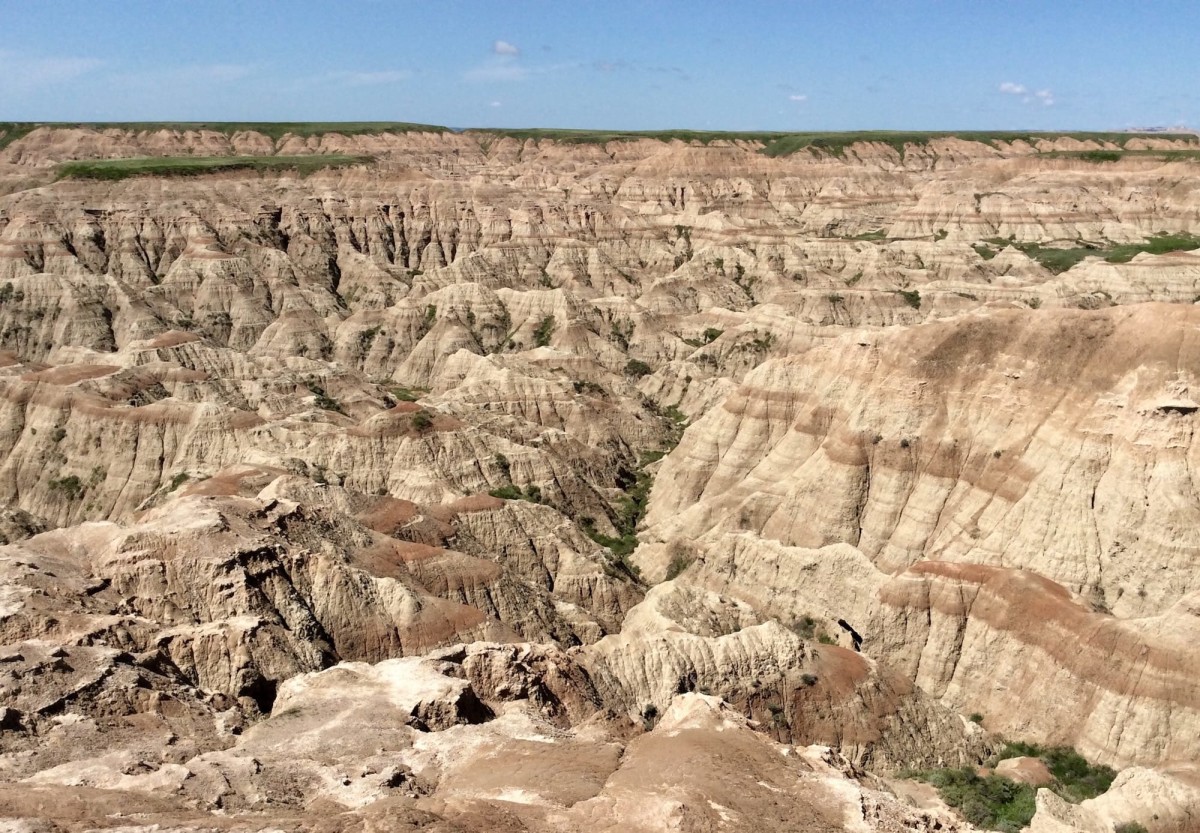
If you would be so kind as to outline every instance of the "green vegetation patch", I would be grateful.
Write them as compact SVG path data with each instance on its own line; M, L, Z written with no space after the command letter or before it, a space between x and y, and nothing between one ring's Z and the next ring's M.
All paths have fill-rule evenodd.
M996 775L980 776L971 768L949 768L901 774L934 785L945 803L955 808L973 825L1006 833L1016 833L1029 824L1035 812L1036 788ZM1109 789L1116 775L1110 767L1091 764L1070 747L1046 747L1020 742L1009 742L987 763L993 767L1002 760L1017 757L1031 757L1040 759L1056 780L1049 788L1066 800L1075 803L1101 795Z
M1087 243L1069 248L1044 247L1037 243L1012 243L1018 249L1053 273L1058 274L1068 270L1086 258L1092 256L1102 257L1109 263L1127 263L1140 253L1159 255L1177 251L1188 251L1200 248L1200 236L1185 233L1175 234L1165 232L1157 234L1142 242L1130 244L1099 244Z
M909 145L922 146L933 140L955 137L963 140L982 142L993 146L1020 141L1032 144L1038 141L1065 138L1117 145L1122 148L1131 138L1182 139L1195 143L1195 138L1189 134L1163 134L1100 132L1048 132L928 131L874 131L789 133L785 132L739 132L680 130L642 131L565 130L555 129L489 129L474 129L469 132L494 136L501 136L522 140L551 140L564 143L583 144L605 144L609 142L649 139L663 141L680 141L707 145L715 141L730 142L750 142L762 145L761 152L768 157L784 157L802 150L814 150L832 156L843 156L846 148L863 141L887 145L902 156ZM1163 152L1151 151L1148 155Z
M1048 152L1040 155L1052 158L1072 158L1094 163L1102 163L1115 162L1128 158L1149 158L1167 161L1191 159L1200 159L1200 149L1141 149L1135 150L1122 148L1117 150L1063 151Z
M994 763L1012 757L1036 757L1043 761L1056 780L1051 788L1063 798L1074 803L1097 797L1109 790L1117 772L1107 766L1090 764L1084 757L1070 747L1042 747L1036 744L1010 741L993 759Z
M1036 810L1034 787L995 775L981 777L969 768L936 770L915 774L915 778L929 783L937 788L942 799L948 805L957 809L969 823L978 827L1010 833L1016 833L1029 824Z
M414 132L449 132L448 127L404 122L0 122L0 149L40 127L68 129L121 130L137 133L164 131L191 132L207 131L220 133L229 136L246 132L260 133L278 141L287 136L307 137L335 134L346 136L391 134Z
M321 169L367 164L374 162L374 157L329 154L301 156L237 156L215 157L157 157L78 161L65 163L58 167L58 178L120 180L137 176L189 176L240 170L257 171L293 171L301 175L306 175Z

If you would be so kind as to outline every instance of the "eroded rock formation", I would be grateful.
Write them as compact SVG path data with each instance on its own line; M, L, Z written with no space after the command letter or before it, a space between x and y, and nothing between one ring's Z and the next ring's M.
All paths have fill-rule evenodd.
M1100 832L1126 820L1166 833L1195 827L1200 691L1200 506L1192 473L1200 395L1200 255L1188 250L1105 259L1114 246L1200 230L1195 160L1139 154L1102 164L1069 154L1101 147L1067 138L985 143L946 138L898 150L877 142L769 159L754 142L528 142L481 132L267 138L265 134L41 128L0 147L0 816L31 833L152 824L168 830L609 829L970 830L935 795L893 777L906 769L980 764L1003 738L1070 747L1123 771L1109 793L1073 806L1042 789L1032 830ZM309 174L238 172L105 183L54 178L60 161L150 155L369 153L375 162ZM1181 140L1132 140L1129 149L1179 149ZM1066 265L1043 255L1057 249L1088 249Z

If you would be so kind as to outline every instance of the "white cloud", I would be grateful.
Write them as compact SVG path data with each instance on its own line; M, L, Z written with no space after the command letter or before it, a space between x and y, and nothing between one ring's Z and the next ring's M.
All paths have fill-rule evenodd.
M1034 91L1022 84L1005 81L998 86L1001 93L1019 96L1023 104L1031 104L1040 103L1045 106L1051 106L1055 104L1055 98L1053 92L1049 89L1043 89Z
M790 101L797 102L804 102L808 100L808 96L805 94L793 94L788 96Z
M502 106L502 102L497 100L489 102L489 106L493 108L498 108Z
M70 81L97 69L105 63L99 59L76 57L54 56L49 57L35 56L0 49L0 90L14 92L25 91Z
M516 56L520 54L520 50L515 45L503 40L495 40L493 46L493 52L498 55L507 56Z

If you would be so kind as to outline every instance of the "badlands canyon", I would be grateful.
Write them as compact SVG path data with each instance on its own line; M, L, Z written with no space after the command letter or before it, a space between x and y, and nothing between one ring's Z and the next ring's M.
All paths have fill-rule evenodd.
M434 129L264 130L249 126L4 126L0 149L0 827L24 833L89 831L966 831L995 828L936 788L941 770L996 770L1028 781L1033 833L1200 831L1200 306L1200 149L1195 136L863 136L784 147L754 136L570 136ZM320 156L341 160L314 170L230 166L187 176L127 168L108 178L70 163L120 159ZM1068 748L1117 776L1098 796L1068 801L1035 755L1003 755L1016 742L1032 749Z

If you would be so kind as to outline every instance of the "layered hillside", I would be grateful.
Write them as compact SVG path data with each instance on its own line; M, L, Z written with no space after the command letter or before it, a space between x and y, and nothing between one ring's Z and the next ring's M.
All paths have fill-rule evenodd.
M1186 832L1200 813L1200 502L1192 473L1200 395L1200 150L1193 137L941 136L825 141L766 136L535 136L413 128L318 131L230 127L10 126L0 138L0 744L0 815L33 832L156 824L162 829L604 829L973 830L934 790L900 775L985 763L1007 740L1070 748L1122 772L1108 793L1074 806L1043 788L1033 830L1107 833L1122 821Z

